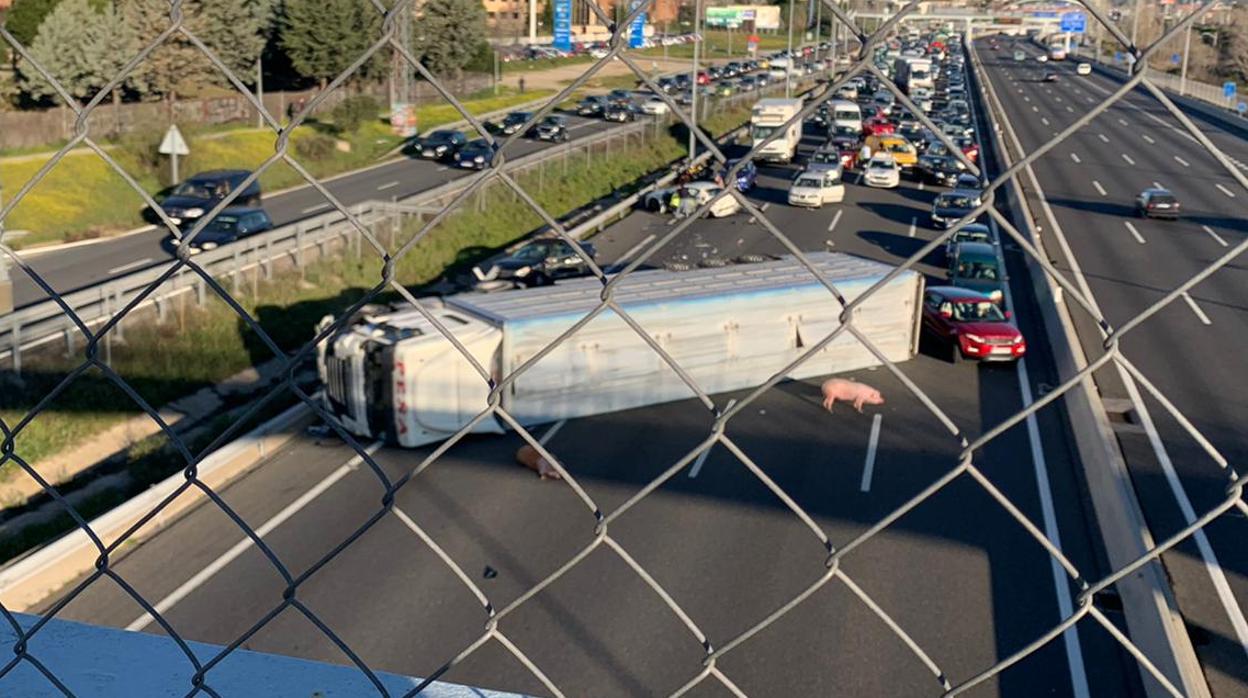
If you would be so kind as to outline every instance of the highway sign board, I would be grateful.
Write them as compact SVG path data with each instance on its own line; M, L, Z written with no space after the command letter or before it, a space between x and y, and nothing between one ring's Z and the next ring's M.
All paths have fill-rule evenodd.
M641 48L644 44L644 32L646 23L647 13L642 11L632 22L629 43L629 48ZM642 3L641 0L634 0L632 6L633 10Z
M554 37L553 45L558 50L568 52L572 50L571 29L572 0L555 0L553 9Z
M1087 16L1085 13L1077 12L1061 14L1060 31L1066 33L1074 33L1081 34L1086 32Z

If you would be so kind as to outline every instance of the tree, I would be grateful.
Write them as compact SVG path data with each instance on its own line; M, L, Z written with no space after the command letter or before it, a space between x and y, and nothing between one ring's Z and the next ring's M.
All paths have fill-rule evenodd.
M129 29L119 14L110 5L96 11L88 0L64 0L44 19L30 48L30 54L64 89L71 97L86 102L118 75L128 58L131 40ZM55 97L57 93L45 77L27 64L20 70L22 89L34 99Z
M284 24L281 28L281 43L296 70L303 75L320 81L322 87L349 67L379 39L382 17L368 0L285 0ZM374 58L357 71L356 77L366 77L376 74L384 61Z
M477 54L479 45L485 38L485 13L482 3L477 0L427 0L420 8L420 17L414 24L417 33L414 38L413 47L423 64L434 74L461 76L462 70Z
M45 18L54 10L61 0L16 0L6 16L5 23L5 29L19 42L27 48L31 47Z
M130 86L142 95L159 97L171 102L179 95L192 94L215 82L219 77L205 56L180 31L170 35L141 62L131 74ZM131 54L137 53L171 25L169 0L125 0L123 15L134 36ZM202 7L199 2L189 0L182 5L183 26L197 36L203 36L205 28Z
M204 27L199 37L244 83L251 83L255 65L267 42L274 16L274 9L272 0L211 0L203 4Z

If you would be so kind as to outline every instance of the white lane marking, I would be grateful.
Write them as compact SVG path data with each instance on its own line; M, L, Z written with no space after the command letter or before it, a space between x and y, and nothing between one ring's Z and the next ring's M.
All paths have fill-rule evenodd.
M1153 180L1152 184L1154 188L1159 189L1163 189L1164 187L1158 182Z
M1095 99L1091 97L1087 97L1087 101L1090 103L1096 103L1096 101Z
M633 256L637 254L641 249L656 238L656 234L650 234L650 235L635 245L627 251L617 260L616 264L623 264L632 260Z
M710 447L700 453L696 459L692 468L688 474L688 478L692 479L697 477L715 444L712 444ZM725 411L730 409L736 404L736 399L730 399L725 407Z
M1142 134L1143 139L1148 143L1151 144L1155 144L1156 142L1153 138L1146 134Z
M540 438L538 444L544 447L563 427L567 421L565 418L553 424Z
M882 421L882 414L876 414L873 418L868 445L860 487L860 492L868 492L870 488L873 471L875 463L878 444L878 440Z
M1032 108L1033 112L1034 112L1038 113L1039 111L1037 106L1033 105Z
M1071 106L1067 105L1065 108L1068 112L1072 113L1075 111L1074 110Z
M1186 292L1181 295L1192 311L1197 317L1201 323L1208 326L1212 324L1210 319L1196 303L1192 297Z
M153 262L152 258L148 257L125 264L111 269L107 270L106 274L111 275L117 274L139 268Z
M1203 230L1207 233L1216 241L1223 247L1227 247L1229 244L1210 227L1207 225L1202 226Z
M399 186L400 182L398 181L393 181L381 185L377 187L377 191L381 191Z
M1118 121L1121 125L1125 127L1130 125L1129 124L1125 119L1119 118Z
M1132 223L1128 221L1124 221L1124 224L1139 244L1146 244L1146 241L1136 228Z
M437 169L438 172L450 170L452 168L448 165L442 165L444 166L439 166Z
M328 202L305 208L300 212L307 214L316 212L325 209L330 208L330 204Z
M1133 166L1137 163L1127 154L1123 152L1122 157L1128 164Z
M1070 153L1070 158L1076 163L1081 163L1081 161L1078 155L1074 152Z
M909 225L908 236L912 238L916 236L917 218L913 216Z
M838 209L830 222L827 227L827 232L832 232L835 228L839 222L843 214L843 210Z
M1030 98L1026 96L1024 96L1024 101L1029 102L1030 102ZM1021 90L1020 91L1021 93Z
M263 538L301 510L341 479L351 472L365 459L357 454L255 530L256 537ZM253 539L246 536L227 551L152 607L162 615L254 545ZM151 615L145 612L124 628L129 631L141 631L155 620ZM380 440L366 447L365 452L371 456L384 444Z
M1214 185L1223 193L1227 196L1231 198L1235 198L1235 193L1219 183Z
M1190 163L1179 156L1175 154L1174 158L1176 162L1185 167L1190 167Z
M925 191L925 183L926 182L920 181L918 185L918 190L921 191Z
M1099 132L1098 137L1101 141L1105 143L1109 143L1110 141L1108 137L1104 134Z
M1093 186L1101 196L1107 196L1107 192L1103 187L1096 179L1092 181Z
M1055 97L1055 101L1059 103L1060 103L1063 101L1061 97L1059 96L1060 97Z
M1045 117L1041 117L1041 121L1044 125L1048 126L1050 124L1049 120Z

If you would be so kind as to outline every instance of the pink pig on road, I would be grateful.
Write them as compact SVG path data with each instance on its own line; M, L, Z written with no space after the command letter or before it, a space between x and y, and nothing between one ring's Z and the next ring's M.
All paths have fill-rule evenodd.
M830 411L837 400L852 402L855 409L861 413L865 404L877 405L884 404L884 399L878 390L865 384L838 378L826 380L822 385L822 393L824 397L823 406Z

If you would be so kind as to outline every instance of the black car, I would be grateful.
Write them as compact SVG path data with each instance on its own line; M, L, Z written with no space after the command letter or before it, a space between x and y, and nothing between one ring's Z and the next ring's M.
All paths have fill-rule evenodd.
M491 145L483 139L477 139L470 142L460 149L457 155L456 166L465 169L483 169L489 165L494 155L494 151Z
M505 257L472 269L478 282L510 281L517 285L528 286L545 286L560 278L582 276L589 273L589 264L566 242L557 238L543 238L529 242ZM592 258L596 256L596 250L591 243L581 243L582 250Z
M932 155L924 154L919 157L917 168L923 179L929 182L946 186L955 186L960 175L965 171L965 167L956 158L946 155Z
M972 212L980 203L980 191L956 190L940 193L933 202L931 217L934 227L946 229L951 227L959 220Z
M1138 194L1136 201L1136 208L1139 215L1152 218L1165 218L1178 219L1181 209L1181 203L1171 191L1163 188L1149 188Z
M421 158L450 161L454 161L459 151L468 141L467 137L461 131L449 130L436 130L421 139L415 153Z
M627 122L635 120L638 116L639 109L631 103L625 104L619 104L615 103L611 104L605 108L602 115L604 120L614 122Z
M507 114L501 123L500 129L503 134L512 135L521 129L534 115L530 112L512 112Z
M844 126L838 126L832 131L830 142L837 148L841 150L860 147L862 141L862 137L860 132L852 128Z
M540 122L529 130L527 136L543 141L556 142L567 142L570 137L566 118L560 115L548 115Z
M583 116L596 116L601 115L609 104L609 100L604 96L597 95L586 97L579 102L577 106L577 114Z
M179 184L160 202L161 208L174 224L185 226L191 225L234 191L242 186L252 172L244 170L216 170L199 173ZM261 188L258 180L252 182L232 201L232 205L243 207L258 207L261 202ZM149 221L158 222L159 218L149 214Z
M614 104L632 104L634 95L632 91L620 89L614 89L609 92L607 96L608 101Z
M668 94L671 94L679 90L675 77L662 77L657 80L656 84L659 89Z
M186 244L192 254L208 251L234 242L244 237L267 231L273 229L273 223L269 216L262 208L230 207L225 209L206 225L194 238ZM178 246L179 242L175 240L172 244Z

